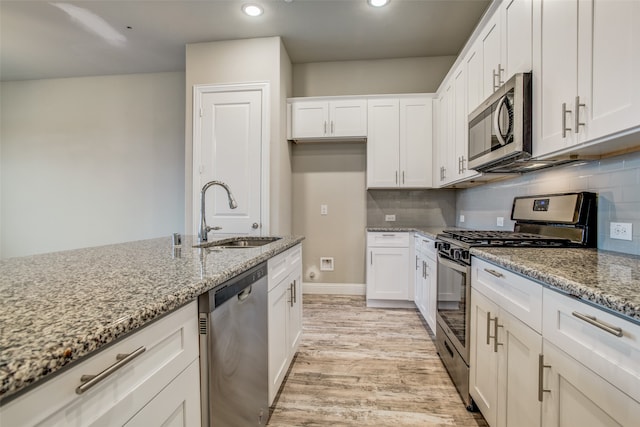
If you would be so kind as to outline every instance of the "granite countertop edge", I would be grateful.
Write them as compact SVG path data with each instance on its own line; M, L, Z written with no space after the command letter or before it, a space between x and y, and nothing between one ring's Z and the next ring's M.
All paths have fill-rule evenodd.
M303 236L284 236L280 240L261 247L257 255L231 265L227 268L217 270L178 288L170 293L160 294L148 303L137 308L118 320L107 325L91 325L96 327L77 331L74 337L47 348L44 357L15 361L4 357L0 358L0 407L32 388L43 380L52 377L80 361L158 319L197 299L199 295L211 290L235 276L291 248L304 240ZM179 249L182 251L199 250L191 247L188 239L186 244ZM100 251L100 247L87 249ZM72 251L79 253L82 249ZM36 258L40 255L35 256L25 258ZM126 246L127 242L119 245ZM236 252L239 256L242 252Z
M579 277L565 277L542 269L533 263L495 253L495 248L470 248L471 255L481 258L538 282L545 286L562 292L597 306L634 323L640 324L640 303L629 298L629 291L633 297L640 297L640 287L635 292L626 290L627 296L613 294L611 291L605 291L598 289L598 285L592 285L581 282ZM604 254L612 259L627 259L635 257L629 255L591 249L578 249L582 251L591 251L594 257L598 254Z
M367 232L411 232L418 233L428 238L435 239L437 238L437 234L439 234L445 229L451 227L425 226L417 226L395 227L371 226L367 226L366 229Z

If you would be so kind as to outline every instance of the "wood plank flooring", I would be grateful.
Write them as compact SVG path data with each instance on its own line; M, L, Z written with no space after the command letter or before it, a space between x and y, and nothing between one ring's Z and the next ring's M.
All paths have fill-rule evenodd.
M364 297L336 295L304 295L303 335L300 349L276 401L268 426L272 427L333 426L481 426L487 426L480 413L470 413L466 409L438 356L429 331L416 310L366 308Z

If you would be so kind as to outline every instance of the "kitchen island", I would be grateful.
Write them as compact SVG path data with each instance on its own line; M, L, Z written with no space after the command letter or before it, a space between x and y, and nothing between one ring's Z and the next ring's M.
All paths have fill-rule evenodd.
M304 237L288 236L260 247L236 249L200 249L191 247L197 242L194 236L184 236L180 250L174 250L169 237L16 258L0 261L0 292L2 333L0 337L0 400L3 404L88 356L193 301L200 295L242 272L298 244Z

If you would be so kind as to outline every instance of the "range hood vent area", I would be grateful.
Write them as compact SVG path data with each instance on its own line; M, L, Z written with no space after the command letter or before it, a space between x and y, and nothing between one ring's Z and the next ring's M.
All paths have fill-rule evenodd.
M476 171L484 173L510 174L531 172L555 166L563 165L583 160L576 155L561 158L540 160L532 159L527 154L520 151L519 156L510 158L503 158L496 162L490 163L476 167Z

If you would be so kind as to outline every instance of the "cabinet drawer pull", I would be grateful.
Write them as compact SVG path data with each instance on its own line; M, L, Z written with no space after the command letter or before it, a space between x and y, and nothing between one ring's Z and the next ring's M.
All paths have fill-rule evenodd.
M291 307L295 306L294 305L294 290L293 292L294 284L292 283L290 283L289 291L290 297L289 302Z
M297 303L297 282L294 278L293 285L293 299L294 303Z
M596 317L580 313L576 311L572 311L572 315L582 320L603 330L615 336L619 337L623 337L623 332L621 328L610 325L597 319Z
M490 345L491 334L490 333L490 324L492 320L491 317L491 313L489 312L487 312L487 316L486 335L486 344L489 345Z
M324 121L324 133L326 136L327 132L327 121Z
M551 368L551 365L545 365L544 362L544 356L543 354L539 354L539 358L538 387L538 399L541 403L543 400L543 393L546 392L550 392L552 391L548 389L544 389L543 383L544 373L544 368Z
M499 278L503 278L505 277L503 274L492 269L484 268L484 272L485 271L490 274L494 276Z
M80 381L83 383L75 389L77 394L82 394L103 380L116 371L121 368L146 351L146 347L142 346L129 354L119 354L116 356L117 362L96 375L82 375Z

